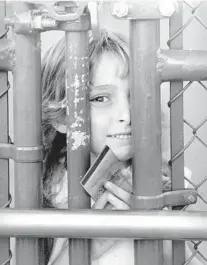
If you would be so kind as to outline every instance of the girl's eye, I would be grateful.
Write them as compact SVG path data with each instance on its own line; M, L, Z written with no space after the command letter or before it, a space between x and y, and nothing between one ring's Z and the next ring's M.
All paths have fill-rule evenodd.
M97 96L89 100L92 102L96 102L105 103L109 101L109 98L106 96Z

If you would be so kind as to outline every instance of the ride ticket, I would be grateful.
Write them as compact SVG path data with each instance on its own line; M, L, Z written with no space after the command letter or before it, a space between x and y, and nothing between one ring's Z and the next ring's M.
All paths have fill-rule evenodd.
M105 192L104 184L108 181L110 181L128 192L131 192L131 188L130 181L128 178L132 176L131 175L123 174L123 172L126 168L119 162L116 156L111 149L107 146L106 145L104 149L103 150L99 155L93 164L86 173L82 180L81 179L81 184L83 187L92 198L96 202L100 196Z

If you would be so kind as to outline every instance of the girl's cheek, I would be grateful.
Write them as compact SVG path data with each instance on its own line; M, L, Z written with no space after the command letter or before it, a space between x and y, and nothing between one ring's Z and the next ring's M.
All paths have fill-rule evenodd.
M91 124L95 126L101 127L105 127L109 122L111 120L111 116L113 112L110 108L110 110L106 108L104 109L95 108L91 109Z

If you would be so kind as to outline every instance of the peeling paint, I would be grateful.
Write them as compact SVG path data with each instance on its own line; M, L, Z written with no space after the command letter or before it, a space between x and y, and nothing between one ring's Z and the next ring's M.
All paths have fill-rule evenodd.
M74 69L77 69L78 58L75 56L73 58L73 63Z
M78 103L83 100L85 99L82 97L78 98L77 96L74 100L75 107L77 107L77 103Z
M85 81L86 75L84 73L81 77L81 82L84 83L85 83Z
M77 89L80 85L80 80L79 82L78 74L76 74L75 77L74 84L73 82L72 86Z
M72 150L76 150L81 146L86 146L88 142L89 138L89 134L88 136L85 132L78 131L74 131L76 132L72 132L72 138L74 141L72 146Z
M84 119L82 117L78 116L76 119L76 120L71 126L71 128L81 127L81 123L84 123Z

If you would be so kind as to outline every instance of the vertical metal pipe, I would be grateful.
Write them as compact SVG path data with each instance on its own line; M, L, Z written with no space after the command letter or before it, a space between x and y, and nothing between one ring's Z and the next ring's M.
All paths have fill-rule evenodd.
M42 144L41 129L42 96L41 89L41 56L40 33L33 33L29 35L16 34L16 57L14 75L14 145L18 147L38 147ZM14 165L15 179L15 208L39 208L41 201L40 195L41 189L42 163L40 162L28 163L15 161ZM38 265L40 257L38 243L38 239L26 238L16 239L16 259L17 265L27 264ZM29 10L29 6L26 4L19 4L19 12L24 12Z
M132 133L134 150L133 163L133 194L136 196L151 196L160 194L162 192L161 175L161 119L160 96L160 82L156 73L157 57L157 51L159 47L159 43L160 37L159 20L132 20L130 23L130 55L131 67L130 72L131 106L132 128ZM151 264L158 265L162 264L162 241L154 240L139 241L135 240L134 246L135 254L135 265ZM139 209L138 205L133 205L133 208Z
M8 102L7 83L7 73L2 71L1 73L0 71L0 143L8 143ZM4 159L0 159L0 208L2 207L8 202L9 198L9 161ZM9 238L1 238L0 241L0 264L2 264L7 260L9 259ZM6 15L6 4L3 0L3 2L0 2L0 21L3 21ZM0 23L0 35L4 33L5 31L5 25L2 23ZM1 39L0 42L2 41Z
M183 134L184 136L183 125L183 96L181 95L177 100L173 102L170 108L171 134L171 157L173 158L179 151L183 149L184 143ZM171 170L172 174L171 173L172 179L172 190L176 190L184 188L184 154L181 154L172 164ZM179 241L173 241L172 244L172 265L181 264L185 264L185 242ZM183 10L182 9L183 2L178 2L179 6L178 10L170 19L170 23L169 27L170 33L170 37L174 35L183 25L182 20L183 19L182 14ZM170 82L170 100L183 89L183 82L179 81ZM170 44L170 48L175 49L183 49L183 35L182 33L174 39ZM173 207L173 209L180 209L177 207Z
M71 32L65 32L66 44L66 87L67 109L67 158L68 180L68 209L81 209L90 208L90 199L80 184L80 180L85 174L90 164L90 143L89 139L90 133L89 127L90 128L88 91L89 79L88 56L88 46L89 42L88 37L88 31ZM82 264L86 265L90 264L90 253L89 240L85 239L69 239L69 265L77 265ZM84 24L84 18L82 22Z

